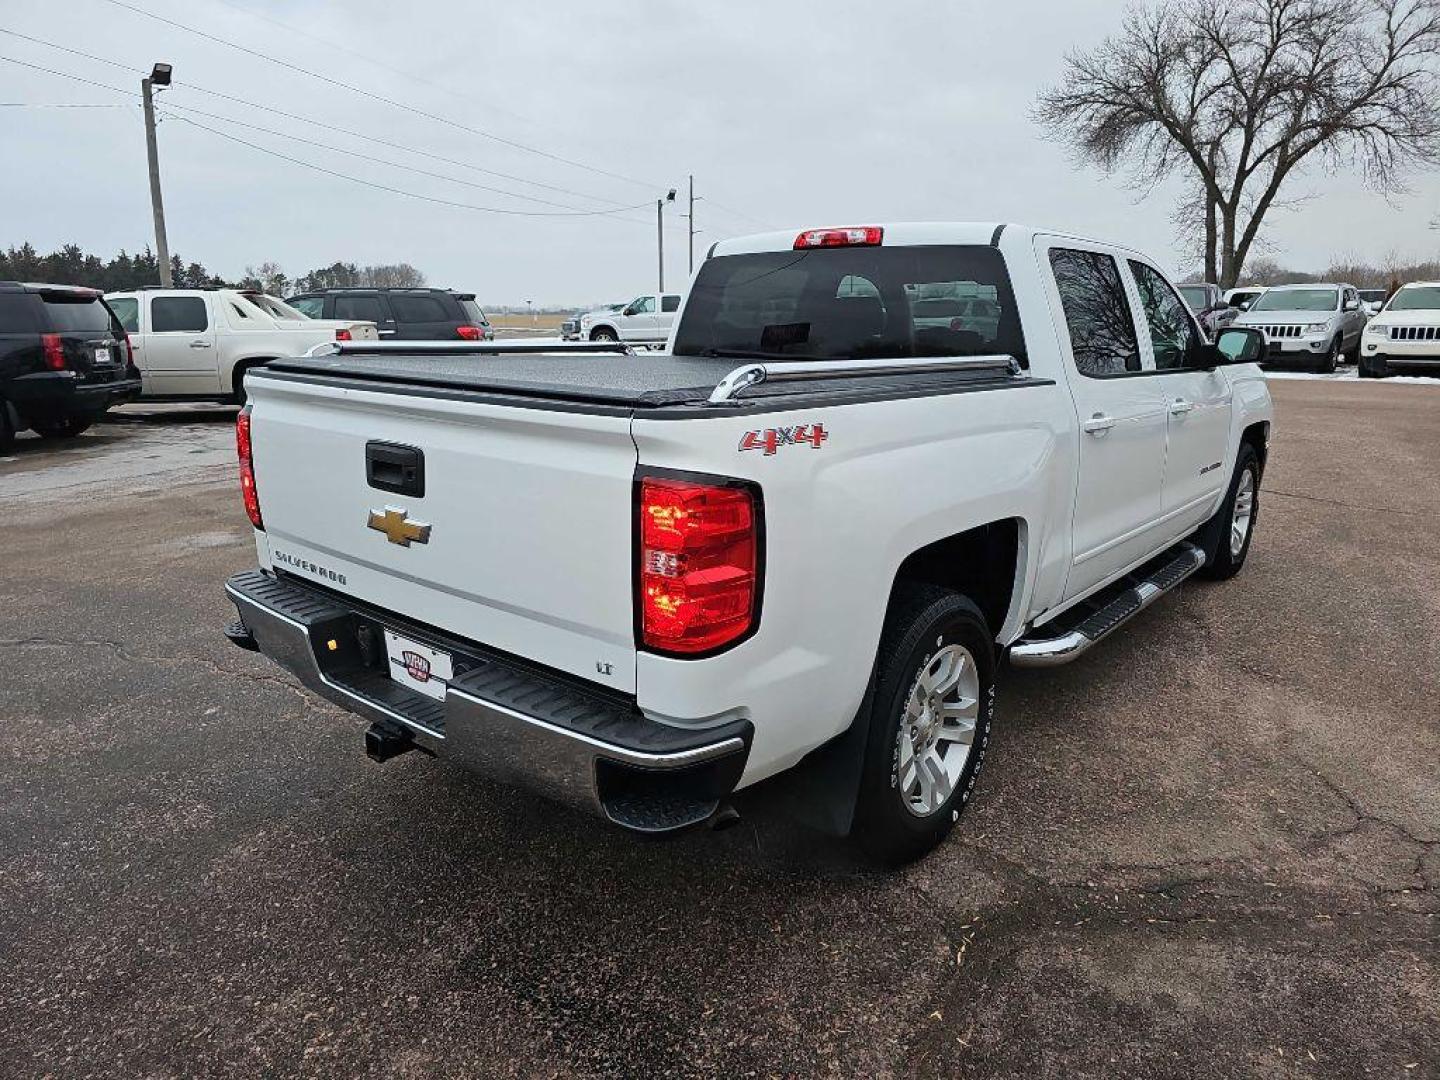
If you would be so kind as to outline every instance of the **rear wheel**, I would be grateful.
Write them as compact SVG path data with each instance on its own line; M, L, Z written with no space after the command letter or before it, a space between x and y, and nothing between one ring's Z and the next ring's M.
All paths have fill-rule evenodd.
M13 448L16 432L9 405L4 399L0 397L0 453L7 453Z
M887 864L901 864L925 855L946 837L968 800L986 752L994 708L995 655L992 636L979 609L965 596L931 586L900 586L892 603L880 646L876 689L868 716L869 734L856 811L855 838L869 856Z
M76 415L42 420L32 420L30 425L43 439L59 439L75 437L87 430L94 423L95 417L90 415Z
M591 341L596 341L613 342L619 340L615 331L608 327L599 327L592 331L590 337Z

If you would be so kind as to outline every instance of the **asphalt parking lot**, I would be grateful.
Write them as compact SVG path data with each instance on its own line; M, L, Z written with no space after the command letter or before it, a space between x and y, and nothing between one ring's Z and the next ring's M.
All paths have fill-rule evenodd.
M739 827L650 844L415 754L376 767L361 752L361 724L221 638L224 577L254 562L233 476L230 410L130 410L61 450L26 437L0 467L0 714L8 721L0 773L0 1072L14 1076L268 1074L1322 1077L1440 1076L1440 473L1440 387L1285 379L1274 384L1278 418L1251 562L1233 583L1189 585L1073 667L1005 674L996 734L976 799L951 840L921 864L888 876L778 817L764 793L743 804Z

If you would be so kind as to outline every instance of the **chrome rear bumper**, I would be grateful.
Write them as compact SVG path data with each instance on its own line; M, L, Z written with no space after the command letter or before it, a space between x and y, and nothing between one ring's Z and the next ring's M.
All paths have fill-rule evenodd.
M410 737L418 748L494 778L594 812L637 832L668 832L707 820L741 778L753 731L747 720L704 729L676 728L649 720L627 699L593 691L574 680L539 671L323 592L258 570L233 576L225 587L255 648L296 676L309 689L349 711ZM385 626L452 654L456 670L442 701L423 695L388 678L382 645L375 647ZM227 636L244 646L232 627Z

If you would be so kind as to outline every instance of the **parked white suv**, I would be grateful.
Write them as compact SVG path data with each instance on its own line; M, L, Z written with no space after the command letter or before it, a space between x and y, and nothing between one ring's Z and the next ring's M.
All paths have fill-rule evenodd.
M579 338L597 341L622 341L654 345L663 343L667 340L681 306L682 297L678 294L666 293L641 295L618 311L600 311L588 313L580 318Z
M1358 374L1362 377L1385 377L1401 369L1411 368L1419 372L1440 374L1440 282L1415 282L1404 286L1395 293L1365 329Z
M669 832L709 821L735 790L788 771L795 810L892 862L916 857L942 839L968 802L989 746L1000 661L1040 667L1071 661L1193 574L1227 579L1242 569L1255 527L1272 412L1258 331L1225 327L1212 344L1155 262L1123 247L1013 225L917 223L772 233L720 241L699 269L667 353L604 357L593 343L552 347L446 344L443 361L406 343L348 343L256 371L238 425L241 488L260 563L226 585L239 614L227 636L290 670L310 689L367 719L366 750L378 761L418 748L582 807L637 833ZM984 311L940 321L923 312L943 293L985 299ZM1164 620L1146 630L1163 651Z
M243 400L244 371L276 358L302 355L315 345L338 340L376 340L376 324L364 321L312 319L275 298L260 293L228 289L159 289L109 293L105 298L129 334L142 382L142 399Z
M1334 372L1342 357L1357 359L1367 318L1355 286L1346 284L1301 284L1269 287L1233 324L1254 327L1264 332L1268 345L1267 364L1304 363L1321 372Z

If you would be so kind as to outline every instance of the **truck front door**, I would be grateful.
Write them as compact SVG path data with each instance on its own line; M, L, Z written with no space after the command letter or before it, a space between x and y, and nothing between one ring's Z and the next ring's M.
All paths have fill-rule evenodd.
M1194 359L1206 345L1185 304L1156 268L1132 258L1127 262L1136 286L1147 332L1141 341L1152 353L1156 382L1163 390L1167 414L1167 438L1162 508L1164 527L1170 538L1180 539L1209 518L1230 477L1225 465L1229 439L1232 394L1227 380L1217 369L1198 368Z
M657 333L657 298L653 295L638 297L626 308L617 322L621 339L628 341L646 341L655 340Z
M1155 527L1161 516L1167 418L1165 399L1140 349L1131 295L1114 254L1068 241L1043 243L1041 255L1051 269L1052 304L1070 359L1068 375L1078 422L1078 479L1072 531L1072 562L1064 593L1065 600L1082 595L1145 558L1153 549Z

